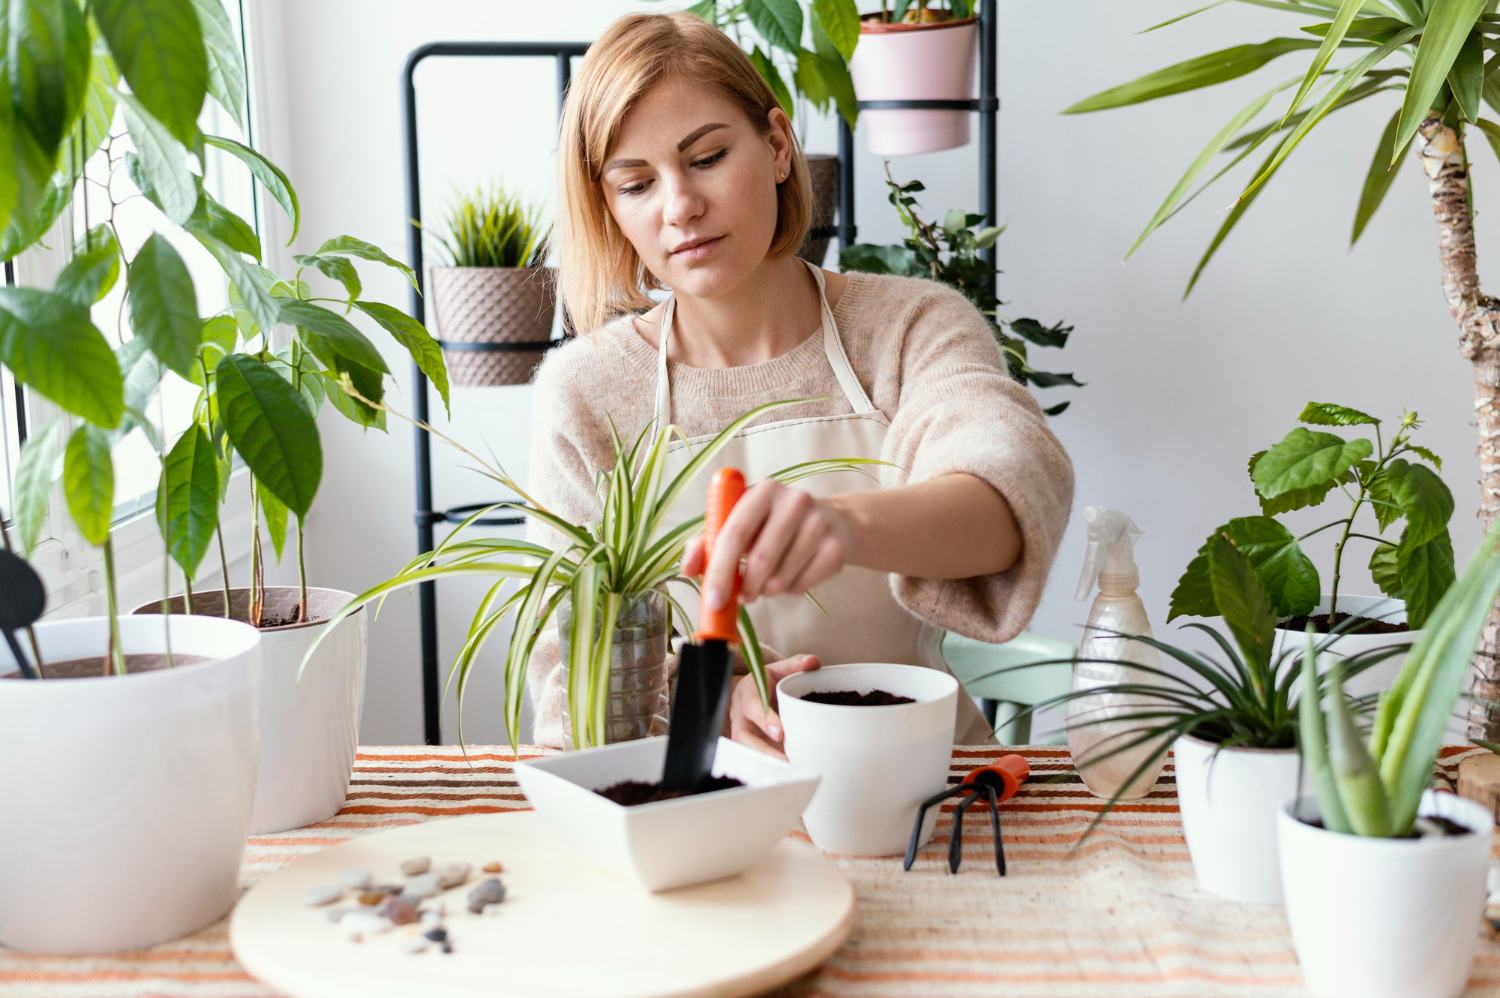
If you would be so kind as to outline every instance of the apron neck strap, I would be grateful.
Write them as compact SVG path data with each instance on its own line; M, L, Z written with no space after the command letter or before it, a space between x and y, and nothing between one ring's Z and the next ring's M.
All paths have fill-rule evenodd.
M821 317L821 327L825 355L853 412L861 414L874 412L875 408L855 374L843 346L826 294L826 282L821 268L805 260L800 261L809 268L817 287ZM671 409L668 352L675 313L675 293L664 301L659 338L655 403L656 423L658 430L670 424Z

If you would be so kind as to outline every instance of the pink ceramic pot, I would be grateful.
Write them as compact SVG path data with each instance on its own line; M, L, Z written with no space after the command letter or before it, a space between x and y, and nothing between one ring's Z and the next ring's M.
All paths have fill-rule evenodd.
M861 21L861 35L849 67L858 100L969 99L973 97L978 26L976 19L918 24L887 24L867 17ZM970 111L893 109L861 111L859 129L865 133L869 153L890 156L932 152L962 146L970 141Z

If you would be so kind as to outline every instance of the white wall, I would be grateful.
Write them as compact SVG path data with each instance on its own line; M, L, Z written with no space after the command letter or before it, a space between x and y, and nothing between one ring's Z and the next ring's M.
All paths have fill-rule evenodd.
M1348 235L1362 177L1392 105L1388 94L1332 117L1302 146L1254 205L1186 304L1178 300L1188 276L1236 191L1227 185L1211 192L1163 229L1125 266L1121 255L1197 149L1250 97L1296 70L1291 60L1227 86L1127 110L1069 118L1057 112L1084 95L1210 48L1295 31L1295 18L1253 8L1222 8L1144 37L1136 31L1185 9L1183 3L1014 0L1000 5L1000 176L1002 294L1018 313L1073 322L1078 332L1060 360L1038 357L1089 382L1056 425L1078 472L1077 507L1100 503L1126 509L1147 532L1138 551L1147 603L1160 626L1175 579L1212 525L1256 510L1244 467L1250 453L1280 438L1308 399L1343 402L1394 420L1409 406L1427 420L1421 439L1448 460L1446 477L1457 498L1454 535L1460 564L1477 542L1470 380L1442 301L1430 213L1419 168L1409 162L1359 248L1349 252ZM399 80L403 58L416 45L436 39L588 40L621 12L667 6L600 0L545 5L487 0L264 0L264 48L279 125L261 138L297 184L305 213L298 251L308 251L326 236L349 231L396 251L404 249ZM431 220L451 190L495 177L539 197L550 197L555 96L551 61L519 66L470 60L420 69L425 212ZM407 431L363 434L334 418L325 425L325 483L310 525L312 578L355 590L387 575L413 554L411 441ZM374 743L421 740L415 596L392 599L375 627L363 738ZM453 430L467 442L487 444L507 469L525 474L528 387L456 391ZM977 147L894 162L897 177L923 179L927 213L977 205ZM1077 512L1034 630L1074 638L1087 607L1072 600L1084 541ZM879 161L860 152L857 209L862 239L893 242L901 235L884 197ZM470 741L500 741L498 644L473 688L465 734ZM489 498L493 493L438 445L435 476L439 505ZM440 591L442 654L454 654L478 587L446 584ZM1483 262L1500 256L1500 239L1482 223L1500 185L1493 157L1474 147ZM400 280L371 273L367 295L405 304ZM834 126L821 120L807 131L809 151L835 151ZM1372 591L1361 555L1353 559L1345 591ZM1320 536L1312 548L1326 580L1333 544Z

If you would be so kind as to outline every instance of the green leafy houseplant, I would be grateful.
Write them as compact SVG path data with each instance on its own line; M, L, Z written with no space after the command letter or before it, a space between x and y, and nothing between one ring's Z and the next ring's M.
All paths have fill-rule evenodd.
M926 189L919 180L901 184L892 179L886 163L887 196L909 233L900 245L855 244L840 251L840 267L845 270L920 277L942 282L962 292L985 315L1006 358L1011 375L1019 382L1036 387L1081 386L1072 374L1044 372L1029 365L1027 343L1043 347L1064 348L1073 327L1057 323L1047 327L1031 318L1005 319L997 311L1003 303L994 294L994 269L979 256L979 251L992 247L1003 229L999 227L981 227L985 216L950 210L941 225L924 220L918 212L915 194ZM1044 410L1050 415L1060 414L1070 404L1063 401Z
M1311 613L1322 594L1317 570L1300 545L1305 539L1337 527L1330 606L1321 629L1337 624L1342 561L1348 541L1356 538L1374 543L1368 567L1383 593L1406 602L1408 627L1421 629L1454 579L1453 552L1447 524L1455 507L1450 491L1434 469L1442 467L1438 456L1409 440L1419 423L1415 413L1406 413L1388 442L1383 439L1378 418L1334 403L1309 403L1298 418L1312 426L1367 426L1373 429L1374 441L1296 427L1272 447L1251 456L1248 469L1263 514L1231 519L1217 528L1186 569L1172 595L1169 621L1181 616L1221 616L1211 583L1207 554L1214 537L1226 534L1246 553L1277 614L1286 619ZM1350 503L1348 514L1298 536L1275 517L1291 511L1321 506L1337 488ZM1355 531L1357 517L1368 504L1382 534L1399 521L1405 523L1398 542Z
M1459 352L1473 364L1481 475L1480 522L1488 527L1500 512L1500 336L1500 301L1483 293L1478 275L1467 145L1470 129L1476 129L1500 156L1500 56L1491 54L1500 39L1500 18L1487 0L1238 0L1299 18L1296 32L1237 45L1191 58L1088 97L1066 109L1073 114L1136 104L1237 79L1289 54L1304 53L1309 62L1235 111L1201 149L1148 222L1130 252L1163 223L1246 158L1268 148L1215 233L1187 285L1188 293L1236 224L1302 141L1331 114L1377 96L1391 93L1392 111L1379 137L1357 196L1351 241L1357 241L1388 192L1401 156L1413 148L1426 176L1435 222L1445 300L1459 332ZM1476 679L1470 722L1492 741L1500 735L1500 627L1486 630L1475 659ZM1157 29L1223 5L1216 2L1163 22ZM1228 162L1209 173L1221 154Z
M856 124L858 108L848 65L859 39L859 15L854 0L814 0L809 5L797 0L702 0L686 10L731 35L748 56L791 120L795 120L793 93L822 113L834 106L852 129ZM811 35L813 48L804 48L804 27Z
M456 198L450 207L444 221L444 233L433 237L448 265L453 267L524 268L541 266L544 261L549 230L540 222L540 209L498 187L488 188L480 187L471 194Z
M346 615L396 590L445 577L479 575L495 579L480 602L464 642L450 670L447 689L457 688L462 738L462 705L474 662L503 618L515 614L504 664L506 721L513 749L517 747L528 661L548 624L565 601L571 603L567 699L574 748L603 745L616 619L623 605L641 594L660 593L679 621L691 620L667 588L670 584L699 585L679 574L687 542L702 527L702 514L668 528L666 517L674 502L735 434L761 415L805 400L767 403L744 413L698 450L676 476L666 479L666 454L676 428L648 425L628 444L614 433L614 464L598 476L601 516L592 524L576 524L544 507L502 469L425 424L418 425L468 455L484 475L520 498L490 505L469 516L432 551L418 556L392 577L357 596L332 619L328 632ZM470 536L475 521L503 507L514 509L556 531L560 541L553 547L518 539ZM885 463L875 459L837 458L787 466L771 476L784 485L827 473ZM742 607L739 614L740 648L764 703L769 701L763 654L749 613Z
M1405 837L1411 835L1423 792L1431 785L1433 769L1452 709L1461 692L1470 661L1500 590L1500 558L1495 554L1500 534L1493 528L1463 573L1440 602L1390 688L1380 698L1367 744L1362 738L1340 694L1340 665L1329 672L1326 715L1319 698L1304 697L1300 706L1300 750L1318 801L1322 825L1330 831L1372 837ZM1300 670L1305 684L1314 680L1317 651L1310 634Z
M15 0L9 21L15 72L0 93L0 138L10 154L0 164L0 256L7 260L41 241L87 183L104 188L110 210L78 238L52 288L0 287L0 361L21 383L75 418L72 430L55 421L25 441L16 473L15 518L20 549L28 553L38 538L59 464L67 508L83 539L103 549L109 616L118 616L115 557L110 538L115 478L110 449L128 433L142 431L162 458L156 515L168 553L190 580L219 533L219 511L236 454L250 469L256 509L279 551L291 513L297 517L301 577L301 527L321 478L322 450L313 416L324 399L367 426L380 414L345 391L379 399L388 368L373 344L330 304L365 314L405 346L446 394L441 355L424 327L390 305L364 300L351 256L411 271L368 243L343 235L296 259L342 282L347 299L314 298L298 277L286 282L261 265L261 244L253 225L215 200L202 186L202 166L210 148L240 162L290 218L295 239L300 216L296 193L284 173L259 153L233 139L199 132L198 121L207 96L243 121L245 67L227 16L215 0L161 0L148 6L114 0ZM223 314L202 316L191 272L165 231L174 228L200 243L228 279L230 307ZM168 371L200 387L190 427L170 441L147 413ZM138 194L116 195L127 182L161 214L155 231L137 247L125 246L115 220L118 207ZM89 313L120 278L123 269L122 347L113 351ZM114 625L109 654L117 674L125 670ZM283 324L293 329L286 347L274 348L271 332ZM261 585L257 527L252 575Z

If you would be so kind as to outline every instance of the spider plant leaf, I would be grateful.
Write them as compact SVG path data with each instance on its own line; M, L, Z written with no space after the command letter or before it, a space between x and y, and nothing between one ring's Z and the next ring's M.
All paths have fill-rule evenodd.
M1395 143L1391 151L1391 162L1395 162L1410 143L1438 97L1465 42L1488 4L1488 0L1447 0L1431 6L1421 31L1421 37L1411 68L1411 79L1404 98Z
M670 508L680 494L738 432L754 420L769 412L812 401L808 399L792 399L772 402L758 406L746 412L726 426L721 432L700 448L672 480L663 493L660 501L662 508Z
M767 679L764 655L753 622L747 609L741 606L738 613L741 654L755 683L763 706L769 709L770 703L770 692Z
M566 554L566 550L558 550L532 572L525 585L527 593L517 612L504 664L507 696L507 724L511 727L514 710L514 724L518 726L520 697L516 687L517 680L524 687L527 643L534 644L539 627L539 617L556 569ZM512 726L509 733L513 749L517 746L518 727ZM580 574L585 570L581 565Z

